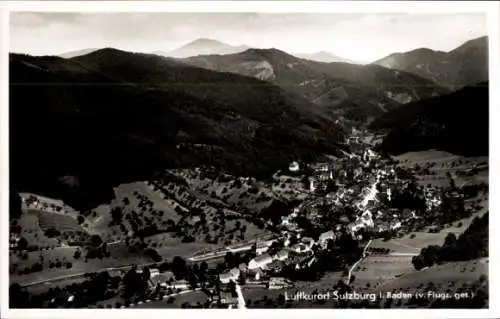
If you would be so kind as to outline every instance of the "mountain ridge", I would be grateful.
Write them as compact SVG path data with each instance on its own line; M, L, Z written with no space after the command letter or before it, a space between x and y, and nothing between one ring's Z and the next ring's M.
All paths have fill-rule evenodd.
M241 176L268 176L297 159L309 160L320 154L336 154L343 148L344 134L333 120L312 109L308 101L292 98L277 86L237 74L215 72L184 65L172 59L111 49L103 49L78 58L67 59L56 57L35 57L10 54L10 137L11 189L39 193L46 196L60 198L77 209L85 209L98 205L112 196L112 187L125 182L149 179L166 168L202 166L208 165ZM78 190L73 189L59 181L66 176L71 176L78 181ZM34 161L33 154L45 154Z
M485 82L474 86L468 86L449 94L412 103L403 108L396 109L385 114L371 124L371 129L376 131L385 130L389 132L381 144L381 149L391 154L397 155L407 152L434 149L446 151L454 154L466 156L487 156L489 152L489 84Z
M400 53L394 53L387 56L372 63L392 69L396 69L413 73L433 81L443 86L451 88L457 88L478 83L483 82L488 80L488 37L485 36L467 41L456 48L447 52L441 51L436 51L426 48L422 48Z
M229 72L257 78L275 84L288 91L299 95L329 112L335 112L335 115L346 116L356 121L365 122L366 118L379 116L388 109L392 109L410 101L446 93L446 89L440 87L433 82L408 72L389 70L379 65L359 65L337 62L325 63L302 59L277 49L249 49L239 53L227 55L205 55L180 59L185 64L221 72Z
M161 50L153 52L153 53L168 57L183 58L200 55L207 54L228 54L240 52L249 49L249 47L245 45L235 46L216 40L207 38L199 38L184 45L176 49L169 51L161 51Z

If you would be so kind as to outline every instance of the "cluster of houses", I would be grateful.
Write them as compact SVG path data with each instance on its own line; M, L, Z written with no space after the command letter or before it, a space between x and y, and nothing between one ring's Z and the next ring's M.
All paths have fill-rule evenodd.
M393 189L405 187L405 181L398 179L393 166L384 166L379 154L364 146L359 153L327 163L319 163L311 166L314 172L309 178L309 190L313 193L327 189L328 182L333 180L340 189L325 196L326 202L331 205L333 211L341 211L344 206L351 206L356 213L355 220L351 221L353 216L346 216L345 221L339 216L339 224L336 231L345 230L355 236L362 228L382 232L399 229L405 221L414 218L418 218L413 211L392 210L381 206L379 195L383 196L390 202L394 196ZM301 232L294 222L298 212L294 210L290 215L282 217L280 226L292 232ZM441 204L439 197L431 188L424 192L428 211L434 209ZM315 215L321 214L313 205L306 213L309 220L322 220ZM350 181L350 187L346 187L346 181ZM290 166L290 171L295 166L293 162Z
M276 239L265 241L257 241L255 247L256 257L252 259L246 264L242 264L219 275L219 279L221 283L226 284L232 281L236 283L242 274L247 279L247 282L258 282L266 281L270 289L275 289L279 286L276 281L278 277L272 277L280 272L283 268L294 264L296 270L311 266L317 260L314 256L313 246L316 244L320 247L326 249L329 240L335 240L336 238L334 231L329 231L320 235L317 242L313 239L309 237L300 238L297 243L290 245L289 238L285 236L284 240L283 247L273 253L268 252Z
M425 187L424 189L424 193L426 204L426 211L431 211L437 208L441 205L442 202L436 190L430 187Z

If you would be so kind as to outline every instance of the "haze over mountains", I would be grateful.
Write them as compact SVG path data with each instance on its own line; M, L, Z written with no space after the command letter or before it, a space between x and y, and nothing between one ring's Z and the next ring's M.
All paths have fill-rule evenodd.
M189 43L175 50L171 51L157 51L153 52L153 53L165 56L178 58L182 58L199 55L220 54L230 54L234 53L241 52L249 48L245 45L235 46L230 45L216 40L204 38L200 38Z
M436 51L426 48L422 48L402 53L395 53L372 63L389 68L411 72L431 80L443 86L455 88L471 85L488 80L488 38L486 36L468 41L460 46L448 52Z
M58 55L59 57L66 58L71 58L87 54L99 50L96 48L90 48L88 49L84 49L67 52L59 54Z
M331 63L332 62L339 62L355 64L363 64L358 62L337 56L337 55L324 51L318 51L320 52L312 53L305 53L293 54L296 56L300 58L311 60L319 62Z
M251 48L245 45L234 46L217 40L205 38L200 38L188 43L181 47L171 51L165 50L157 50L151 53L167 57L180 58L184 58L201 55L222 55L238 53ZM328 63L333 62L358 63L358 62L337 56L335 54L323 51L312 53L298 53L293 55L301 58L315 61ZM69 58L90 53L98 49L83 49L60 54L57 55L65 58Z

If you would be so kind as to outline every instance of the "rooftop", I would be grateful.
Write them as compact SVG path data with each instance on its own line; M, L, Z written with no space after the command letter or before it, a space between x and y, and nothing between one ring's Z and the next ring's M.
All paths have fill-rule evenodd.
M254 258L253 260L258 263L261 262L266 261L271 259L272 261L272 257L268 254L266 253L264 254L263 254Z

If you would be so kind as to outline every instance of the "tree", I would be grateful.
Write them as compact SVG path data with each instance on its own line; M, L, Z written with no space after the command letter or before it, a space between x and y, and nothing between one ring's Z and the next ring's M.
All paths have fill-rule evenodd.
M94 247L100 246L103 242L100 236L98 235L93 235L91 238L91 242Z
M9 307L12 308L30 308L31 302L30 298L30 294L25 290L18 284L14 283L10 285L9 290Z
M18 193L14 192L16 191L11 190L10 193L9 210L10 214L10 218L15 219L17 219L21 217L22 213L22 200Z
M231 252L227 252L224 258L225 263L229 269L233 267L234 259L235 259L233 253Z
M136 272L136 269L131 269L124 276L122 281L124 285L123 295L126 299L135 295L142 295L146 291L147 287L147 282L143 280L142 276Z
M424 261L422 256L420 255L416 256L415 255L412 259L412 262L414 266L414 267L416 270L420 270L420 269L424 268Z
M122 223L123 213L122 209L120 207L116 207L111 210L111 214L113 222L117 225Z
M230 280L227 286L227 287L229 291L233 296L237 294L236 291L236 285L234 281Z
M149 267L147 267L147 266L143 268L142 276L145 281L149 280L151 276L151 273Z
M175 276L175 277L179 279L184 278L186 271L186 262L183 258L179 256L175 256L172 262L171 269Z
M244 286L246 283L246 279L244 274L240 273L239 277L238 278L238 284L242 286Z
M78 215L77 220L78 224L80 224L84 223L85 219L84 218L82 215Z
M444 242L444 246L454 246L456 244L457 240L456 236L452 233L448 233L447 237L446 237Z
M21 237L17 244L17 248L20 250L26 250L28 246L28 244L27 240L23 237Z

